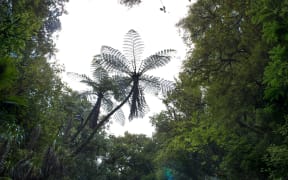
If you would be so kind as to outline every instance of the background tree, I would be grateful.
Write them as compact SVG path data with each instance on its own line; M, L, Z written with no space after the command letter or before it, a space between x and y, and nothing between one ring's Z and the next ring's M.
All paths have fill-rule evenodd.
M96 97L96 102L91 112L85 121L82 128L84 128L88 121L90 122L89 124L90 128L94 129L97 125L100 115L100 108L102 107L108 112L112 110L114 105L113 104L113 94L117 96L117 86L109 76L107 71L100 67L96 67L98 68L93 69L93 80L87 76L83 74L82 75L75 73L68 73L81 80L80 82L84 83L85 84L90 87L91 87L91 91L89 90L81 93L85 96L90 96L92 99L95 95ZM124 119L122 110L118 116L117 116L119 121L123 121Z
M106 152L102 158L101 156L101 162L98 167L106 170L102 173L104 173L106 178L111 179L154 179L154 171L153 160L155 148L155 145L151 138L149 138L144 135L136 135L130 134L126 132L123 137L109 136L108 141L108 147Z
M60 28L59 16L64 12L64 4L67 0L55 1L43 1L39 2L31 1L12 1L8 0L0 2L0 38L1 42L0 59L0 122L1 132L0 136L1 152L1 169L0 176L8 176L14 179L23 179L41 176L39 169L41 169L42 153L46 151L47 145L52 143L57 136L58 131L66 114L62 112L61 103L62 89L64 86L57 74L63 69L56 64L48 63L47 56L54 54L54 44L52 38L52 34Z
M198 165L200 171L195 172L199 178L206 176L214 176L232 179L251 179L286 178L288 174L283 171L287 165L286 150L286 111L281 107L286 107L287 97L281 92L285 90L285 73L285 42L282 35L286 33L284 16L286 12L286 2L273 4L269 1L254 2L246 1L237 2L227 1L197 1L190 9L188 16L178 24L186 30L185 39L194 42L194 47L184 63L175 91L166 99L168 109L153 120L157 128L156 137L164 144L159 152L158 161L163 165L173 158L171 151L188 153L183 157L175 160L184 163L188 159ZM175 176L180 172L185 174L185 169L169 167ZM173 135L164 132L167 127L171 131Z
M288 1L283 1L275 3L269 0L265 0L255 4L255 23L260 25L262 28L262 38L269 46L268 52L269 54L269 62L265 69L263 79L265 87L264 98L268 102L266 108L272 115L269 120L273 122L273 135L275 138L267 149L268 153L265 157L265 160L268 166L267 170L270 174L270 178L288 178L288 173L283 169L287 169L288 165L287 129L288 99L287 94L288 86L287 71L288 73L287 52L287 22L284 17L287 15L288 11L287 7Z
M71 143L75 143L75 142L80 134L83 133L87 135L88 131L86 127L89 121L89 127L93 130L86 141L84 139L84 143L82 143L83 139L80 140L80 146L76 150L74 154L78 154L91 140L97 131L97 130L101 129L104 124L98 125L101 118L101 109L106 110L103 112L109 112L113 110L114 104L115 99L112 98L119 96L118 88L117 85L109 75L107 71L100 67L95 67L93 70L93 80L84 74L70 73L69 74L81 80L80 82L84 83L92 89L81 93L82 96L88 96L91 98L96 98L96 102L91 111L87 117L82 117L83 124L82 122L75 134L71 138ZM115 114L114 118L122 124L125 118L123 113L120 108Z

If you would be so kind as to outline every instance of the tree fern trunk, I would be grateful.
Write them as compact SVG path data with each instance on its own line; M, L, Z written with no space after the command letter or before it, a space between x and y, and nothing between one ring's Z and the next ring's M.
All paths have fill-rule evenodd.
M73 137L71 138L71 142L74 142L76 138L77 138L89 121L90 121L90 126L91 128L95 128L96 127L100 112L101 103L103 96L104 95L99 95L97 99L96 103L92 110L86 119L82 126L80 126L80 127Z
M97 130L101 128L107 121L108 123L109 118L118 110L128 101L132 94L134 90L134 85L131 89L131 90L126 98L116 107L101 120L97 125L93 131L86 140L86 141L83 142L72 154L72 156L75 156L81 152L85 146L89 145L88 144L92 139L97 132Z
M89 119L90 119L90 125L89 123L90 128L94 129L97 126L97 122L99 117L101 104L103 96L101 96L103 95L99 96L95 105L91 113L91 115Z

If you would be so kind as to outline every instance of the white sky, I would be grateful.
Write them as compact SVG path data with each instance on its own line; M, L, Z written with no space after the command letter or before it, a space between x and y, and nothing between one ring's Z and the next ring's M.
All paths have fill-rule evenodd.
M93 56L100 53L100 49L102 45L107 45L122 51L122 46L124 35L131 29L136 30L141 36L145 46L143 57L146 57L160 50L172 48L178 51L176 58L171 61L167 66L160 68L153 72L154 75L170 80L175 79L180 69L181 63L185 56L185 47L178 29L175 25L180 19L186 15L187 11L187 6L191 3L187 0L162 0L163 3L166 7L167 13L164 13L158 9L162 7L161 0L145 0L138 6L131 9L119 4L117 0L71 0L66 6L68 14L61 17L62 29L56 42L56 46L58 50L57 57L61 64L65 65L66 72L75 72L81 74L90 74L90 64ZM149 113L142 119L135 119L130 123L127 119L124 127L114 121L110 128L110 132L116 135L123 135L126 130L132 133L142 133L151 136L154 130L150 123L149 117L159 112L165 108L159 99L154 97L145 96L150 109ZM85 90L86 87L76 82L72 79L64 75L64 81L68 82L71 87L75 90Z

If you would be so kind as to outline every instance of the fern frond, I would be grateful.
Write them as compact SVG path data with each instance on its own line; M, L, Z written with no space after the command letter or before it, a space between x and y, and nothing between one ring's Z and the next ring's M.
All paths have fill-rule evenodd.
M120 109L118 111L117 110L113 116L113 117L116 121L116 122L120 123L120 125L124 126L125 122L125 117L124 112Z
M125 57L129 60L130 66L132 66L132 69L135 70L139 65L143 51L144 51L144 44L140 36L135 30L131 29L131 31L130 29L126 35L125 34L123 48Z
M119 51L110 47L106 46L102 46L101 51L101 55L96 55L93 60L92 63L94 66L100 65L101 66L108 71L114 72L115 71L116 71L129 74L130 70L128 62L128 61L124 55Z
M93 100L94 99L95 100L97 96L97 92L96 92L93 90L85 90L87 91L82 91L79 95L80 98L87 98L89 100Z
M91 81L92 81L92 79L88 77L88 76L84 74L80 74L72 72L67 72L67 76L68 75L71 77L80 81L84 80Z
M154 54L143 60L143 61L140 67L139 68L139 72L143 73L142 74L150 70L161 67L165 65L170 62L170 61L172 57L170 54L175 52L175 50L171 49L167 49L160 51Z
M108 73L103 67L99 66L94 68L93 69L93 76L94 80L102 81L103 80L109 79L109 75Z
M155 93L156 94L160 92L160 90L162 94L166 94L172 90L175 86L173 82L168 80L167 80L157 77L150 75L142 75L140 80L142 87L145 87L145 90L149 92Z
M103 105L103 109L107 112L110 112L113 108L114 104L111 99L107 98L104 96L103 100L103 104L101 105Z
M121 101L125 99L129 93L130 89L129 87L131 86L132 81L130 77L128 76L122 76L118 74L113 76L112 77L113 81L114 81L116 86L114 86L118 88L114 89L113 94L114 92L114 97L117 101Z
M75 79L76 79L80 82L86 84L86 85L91 87L96 90L100 89L99 88L99 81L98 79L92 80L91 78L84 74L80 74L72 72L68 72L67 74Z

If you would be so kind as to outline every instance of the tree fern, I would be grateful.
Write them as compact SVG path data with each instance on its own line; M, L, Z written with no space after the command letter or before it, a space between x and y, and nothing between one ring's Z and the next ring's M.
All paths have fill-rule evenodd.
M124 53L122 53L118 50L108 46L102 46L101 50L101 54L94 56L92 63L92 67L95 69L105 69L111 77L112 83L115 83L116 87L113 92L114 98L120 102L117 106L116 106L101 119L93 131L85 141L74 151L72 155L76 155L92 140L98 129L104 125L124 104L128 103L130 107L129 119L131 120L134 118L143 117L149 109L145 99L145 92L153 92L154 94L161 93L165 93L173 88L173 83L164 79L144 74L151 70L161 67L167 64L172 59L171 53L176 52L171 49L162 50L144 59L141 58L144 49L144 45L138 33L134 30L130 30L125 36L124 41ZM122 118L125 116L121 113L114 117Z
M134 30L130 30L125 36L124 41L124 51L123 55L120 51L108 46L103 46L101 49L101 54L96 56L95 57L92 64L96 67L100 66L104 68L108 71L117 75L119 79L124 78L129 78L130 82L127 85L126 89L133 91L131 95L128 99L130 106L130 111L129 118L130 120L134 118L143 117L146 112L148 108L145 98L145 92L150 92L151 90L156 94L159 92L166 93L173 85L173 83L154 76L145 74L150 70L158 68L163 66L170 62L172 57L171 54L176 51L171 49L166 49L158 52L144 59L141 58L144 49L144 45L138 33Z

